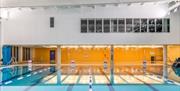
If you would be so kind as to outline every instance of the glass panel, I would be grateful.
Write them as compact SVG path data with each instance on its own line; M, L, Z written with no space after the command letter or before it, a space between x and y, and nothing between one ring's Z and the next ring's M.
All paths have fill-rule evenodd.
M121 32L125 32L125 20L123 19L119 19L118 22L118 31Z
M155 19L149 19L149 32L155 32Z
M87 31L87 20L81 20L81 33L86 33Z
M104 47L100 47L88 46L89 47L84 46L82 49L82 47L68 48L62 48L62 55L65 55L61 57L63 60L61 61L62 65L61 64L62 69L61 74L61 80L62 84L89 84L89 80L91 75L93 85L94 84L109 84L110 82L110 56L109 51L110 53L110 48L105 46Z
M164 27L164 32L170 32L170 19L164 19L164 25L163 23Z
M94 31L95 33L95 20L88 20L88 24L89 32L93 33Z
M132 26L132 19L126 19L126 32L132 32L133 27Z
M106 19L104 21L104 31L105 33L110 32L110 20Z
M134 32L140 32L140 19L134 19Z
M117 32L117 20L111 20L111 31L113 32Z
M180 49L180 45L170 45L172 46L168 46L167 49L167 54L168 58L167 62L168 66L167 67L168 75L168 79L175 81L180 83L180 51L179 53Z
M116 83L121 84L142 84L146 83L153 84L163 84L162 74L163 74L163 55L163 50L162 48L158 48L144 47L143 46L139 47L119 46L121 47L116 46L114 49L114 80L116 85ZM153 56L155 57L155 61L152 65L150 57Z
M167 31L168 32L170 32L170 19L167 19L167 28L168 26Z
M141 32L147 32L147 19L141 19Z
M162 32L162 19L157 19L156 22L156 32Z
M97 33L102 32L102 19L97 19L96 22L96 31Z

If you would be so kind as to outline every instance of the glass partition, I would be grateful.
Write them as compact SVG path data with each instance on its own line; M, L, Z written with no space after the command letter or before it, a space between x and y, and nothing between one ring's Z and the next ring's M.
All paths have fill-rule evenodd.
M92 33L95 32L95 20L94 19L90 19L89 21L88 19L88 32Z
M134 32L140 32L140 19L134 19Z
M102 32L102 19L96 19L96 32L98 33Z
M112 19L111 22L111 31L114 32L118 32L117 29L117 19Z
M156 22L156 32L162 32L162 19L157 19Z
M104 19L103 24L104 22L104 33L106 33L110 32L110 20L108 19Z
M150 84L162 84L164 83L162 78L162 74L163 70L162 71L163 66L161 65L146 65L148 66L140 65L136 65L130 64L132 65L128 64L130 65L115 65L114 70L114 78L115 84L145 84L143 83Z
M109 84L110 82L110 73L109 66L108 64L106 69L104 66L105 65L87 65L77 64L73 66L72 64L68 65L63 65L62 67L61 84L89 84L89 80L92 79L92 83L95 84Z
M147 19L141 19L141 32L147 32Z
M127 20L126 18L126 32L132 32L133 30L132 23L132 19L128 18Z
M118 22L118 31L121 32L125 32L125 20L123 19L119 19Z
M149 19L149 32L155 32L155 19Z
M171 81L175 81L180 83L180 45L170 45L170 47L169 45L167 49L168 53L167 52L168 57L167 64L168 64L167 68L168 72L167 71L168 75L168 79L173 80Z
M86 33L87 31L87 20L81 20L81 33Z

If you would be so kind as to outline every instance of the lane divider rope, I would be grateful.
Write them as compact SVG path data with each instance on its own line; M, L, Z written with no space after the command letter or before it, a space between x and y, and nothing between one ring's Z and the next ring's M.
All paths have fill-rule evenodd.
M89 91L93 91L92 88L92 76L90 75L89 79L90 77L89 84Z

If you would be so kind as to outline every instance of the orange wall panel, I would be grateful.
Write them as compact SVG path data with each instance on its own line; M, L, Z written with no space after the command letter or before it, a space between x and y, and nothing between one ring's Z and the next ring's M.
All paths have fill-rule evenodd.
M108 64L110 64L110 48L61 48L61 63L64 64L70 64L72 59L73 60L77 63L75 64L103 64L104 60L108 60ZM163 58L162 60L163 54L163 49L161 48L135 48L131 47L129 48L115 48L114 51L114 63L115 65L126 64L142 64L142 63L144 59L148 61L149 64L150 62L151 55L154 55L156 58L156 63L160 63L161 65ZM50 63L50 50L56 50L56 55L57 55L57 51L56 49L44 48L35 48L35 56L34 60L37 62L44 63ZM176 55L172 53L174 53L175 52L173 52L169 54L171 55ZM174 49L174 51L176 50L178 49ZM57 61L57 56L56 58ZM178 53L177 55L179 55Z
M103 48L62 48L62 64L67 64L71 63L71 60L74 60L76 64L103 64L104 60L107 59L109 60L109 49L106 49L106 50ZM105 59L105 53L107 57ZM109 64L109 61L108 62Z
M35 53L34 62L39 63L45 63L49 64L50 62L50 50L55 50L57 49L43 48L35 48L35 52L33 53ZM55 61L56 61L56 60L55 59Z
M143 60L147 60L147 63L150 63L151 57L153 54L156 58L156 63L162 63L163 51L163 49L161 48L135 48L129 47L131 48L115 48L114 55L114 61L115 65L126 64L142 64Z

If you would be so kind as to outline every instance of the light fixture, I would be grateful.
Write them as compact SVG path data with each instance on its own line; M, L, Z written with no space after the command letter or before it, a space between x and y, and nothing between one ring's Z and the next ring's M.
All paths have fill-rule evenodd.
M102 4L98 6L104 7L108 6L106 4Z
M94 9L97 7L94 5L91 7Z
M131 4L132 3L128 3L127 6L130 6Z
M113 46L116 48L161 48L163 46L153 45L124 45L120 46Z
M17 9L20 11L23 9L20 7Z
M173 13L177 12L178 8L175 8L173 12L175 12Z
M144 2L141 2L140 5L144 5Z
M35 10L37 8L33 7L28 8L31 10Z
M120 4L116 3L113 5L119 7L119 5Z
M87 5L87 7L94 9L95 9L95 5Z
M45 48L57 48L57 46L42 46Z

